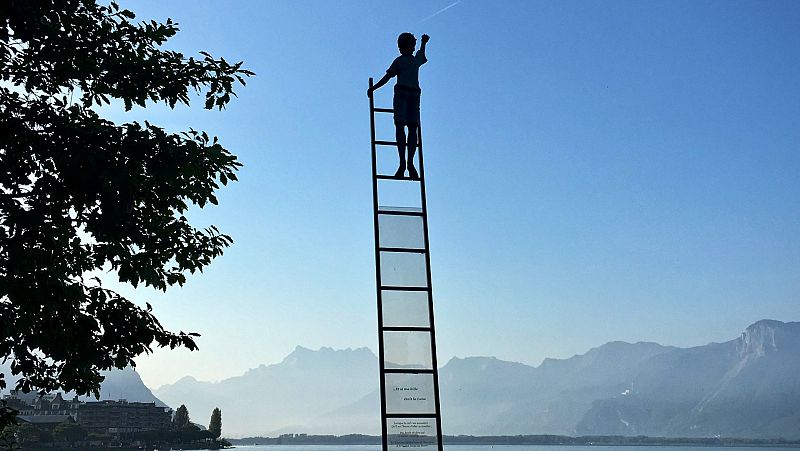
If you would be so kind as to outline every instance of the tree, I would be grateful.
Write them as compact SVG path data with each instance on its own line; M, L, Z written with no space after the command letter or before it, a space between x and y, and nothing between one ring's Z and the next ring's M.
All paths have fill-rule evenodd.
M16 410L7 406L8 402L4 400L0 400L0 448L12 448L14 443L16 442L15 435L17 432L16 417L18 413Z
M208 431L212 434L214 439L218 439L221 435L222 425L221 411L217 406L212 412L208 428Z
M18 444L24 445L26 444L30 445L32 443L48 441L45 433L29 423L25 422L21 422L20 424L12 425Z
M53 436L54 440L72 443L83 441L87 438L87 431L83 429L80 425L73 423L66 422L57 425L53 431Z
M197 441L212 439L212 435L208 430L203 430L197 425L189 422L176 431L176 436L179 443L189 443Z
M20 425L16 424L7 424L0 432L0 449L14 449L17 444L17 439L20 427Z
M135 15L111 2L109 6L98 5L95 0L6 0L0 3L0 360L11 357L11 374L18 377L16 388L25 392L62 390L98 396L102 370L134 366L134 357L152 351L152 346L196 348L195 333L166 331L148 305L141 307L102 284L96 273L113 271L122 283L150 286L160 290L185 283L187 274L201 271L233 241L213 226L201 230L191 225L185 215L190 205L217 204L216 190L235 178L240 163L216 138L197 130L173 134L148 122L117 125L99 116L96 106L117 102L129 109L155 103L188 105L194 92L205 96L205 109L223 109L230 100L236 83L243 85L252 72L201 51L199 59L161 48L179 30L176 22L134 22ZM7 384L0 374L0 390Z
M173 425L176 430L180 430L189 425L190 421L188 410L185 405L182 404L176 411L173 420Z

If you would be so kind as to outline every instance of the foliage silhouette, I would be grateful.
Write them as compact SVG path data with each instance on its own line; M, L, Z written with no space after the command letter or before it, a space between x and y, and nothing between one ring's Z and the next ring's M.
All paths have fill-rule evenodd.
M173 420L173 426L176 430L180 430L190 425L190 420L188 410L186 406L183 403L176 411Z
M66 422L58 425L53 429L53 437L55 441L63 441L71 444L85 440L87 437L87 431L77 424Z
M222 423L221 410L217 407L213 409L208 428L208 431L212 434L214 439L218 439L221 435L222 427Z
M217 204L216 190L236 178L240 162L207 132L191 130L174 135L148 122L117 125L100 117L95 107L117 101L129 109L154 103L189 105L192 94L205 95L205 109L223 108L252 72L202 51L199 59L160 47L179 30L173 20L134 22L135 14L112 3L105 7L92 0L6 0L0 4L0 359L11 359L11 374L19 378L14 388L24 391L70 391L98 396L103 370L134 365L133 357L152 351L152 346L195 349L194 333L167 331L153 314L149 303L143 308L102 285L96 273L114 271L121 282L161 289L186 282L186 274L201 271L233 241L212 226L201 231L190 224L184 214L191 205ZM0 419L0 428L12 418L6 413ZM7 385L0 373L0 389Z

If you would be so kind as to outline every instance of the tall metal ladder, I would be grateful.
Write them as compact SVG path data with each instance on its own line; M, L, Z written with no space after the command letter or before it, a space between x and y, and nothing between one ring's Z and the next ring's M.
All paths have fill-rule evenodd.
M386 451L407 448L443 450L431 277L422 136L420 127L417 148L419 179L399 178L391 174L379 174L377 147L384 146L396 156L396 142L376 140L375 113L393 113L392 109L374 107L374 98L370 96L370 112L373 199L378 323L382 436L382 449ZM385 205L380 196L382 184L413 184L419 188L419 206ZM369 87L373 87L373 79L369 78Z

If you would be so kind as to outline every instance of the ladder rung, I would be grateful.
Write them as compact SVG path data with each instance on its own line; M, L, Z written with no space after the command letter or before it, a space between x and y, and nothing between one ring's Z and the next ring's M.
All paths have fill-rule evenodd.
M430 288L426 287L414 287L408 286L410 287L400 286L380 286L379 290L394 291L430 291Z
M391 413L387 413L386 416L388 418L436 418L439 416L435 413L413 413L405 414Z
M377 175L375 176L377 179L388 180L401 180L418 182L422 179L421 178L413 179L404 176L398 177L397 177L393 175Z
M423 211L410 211L385 209L388 208L393 208L391 207L379 207L378 214L394 215L419 216L423 216Z
M391 369L384 369L382 373L410 374L433 374L433 369L408 368L393 368Z
M385 326L381 328L384 331L396 331L405 332L403 331L412 332L428 332L432 331L430 327L421 327L399 326Z
M385 108L375 108L373 109L375 112L388 113L393 113L393 109Z
M413 249L409 248L389 247L379 247L379 252L394 252L415 253L425 254L428 251L425 249Z

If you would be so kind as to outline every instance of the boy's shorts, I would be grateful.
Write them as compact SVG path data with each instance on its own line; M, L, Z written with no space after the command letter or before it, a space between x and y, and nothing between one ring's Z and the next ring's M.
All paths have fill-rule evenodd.
M420 121L420 102L421 90L400 85L395 85L394 90L393 104L394 116L394 121L396 125L418 125Z

